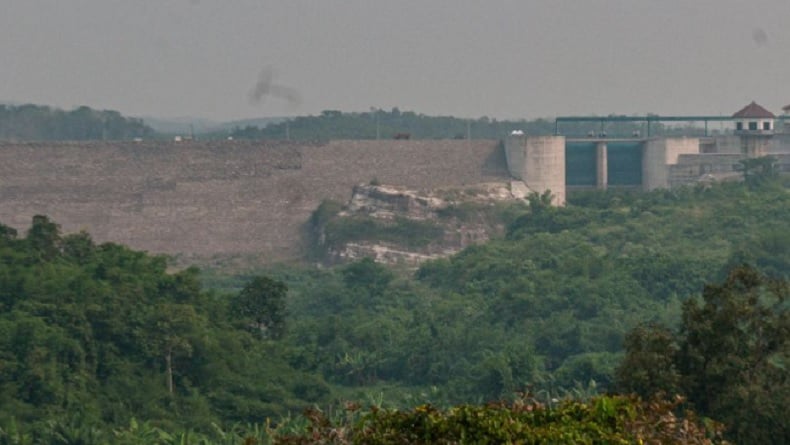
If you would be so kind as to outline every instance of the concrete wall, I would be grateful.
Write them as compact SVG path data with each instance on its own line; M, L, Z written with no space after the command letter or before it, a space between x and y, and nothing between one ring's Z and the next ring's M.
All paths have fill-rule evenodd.
M660 139L651 139L646 142L643 149L643 162L642 166L643 190L651 190L659 188L668 188L671 186L670 175L671 166L679 163L681 155L690 154L698 154L700 149L699 139L695 138L664 138Z
M734 168L744 156L740 154L734 154L726 153L719 154L681 155L678 164L670 166L669 182L671 187L696 183L701 180L712 179L720 180L741 177L740 173L736 172Z
M738 154L742 153L742 144L740 136L733 136L718 136L706 139L705 152L711 153L728 154Z
M701 154L697 155L679 155L679 162L675 165L670 166L670 187L692 184L707 180L717 180L738 179L742 178L742 173L736 170L739 163L745 156L741 154ZM781 173L790 173L790 154L771 154L778 160L778 168Z
M775 134L771 142L769 149L770 154L790 154L790 134L786 133L778 133L780 134Z
M99 242L112 241L157 253L184 254L187 258L245 254L261 256L267 261L291 260L300 256L301 226L323 199L332 199L344 202L350 197L353 186L373 180L413 188L457 187L482 182L509 180L503 150L497 140L386 141L335 141L323 144L242 141L161 143L0 143L0 222L25 232L34 214L46 214L61 224L65 233L86 230Z
M509 173L515 178L522 180L531 191L541 193L550 190L554 196L554 204L559 205L564 205L566 196L565 169L565 138L561 136L509 136L505 142L505 149Z
M740 136L719 136L711 138L704 138L702 153L733 154L743 154L747 148ZM764 138L766 145L763 149L765 154L790 154L790 133L777 133L772 136Z
M512 135L505 139L505 152L508 171L511 176L516 179L523 180L525 174L524 170L525 158L525 149L527 136L521 135L516 136Z
M742 145L742 152L748 157L760 157L768 155L771 150L771 147L773 143L773 135L745 135L741 137Z

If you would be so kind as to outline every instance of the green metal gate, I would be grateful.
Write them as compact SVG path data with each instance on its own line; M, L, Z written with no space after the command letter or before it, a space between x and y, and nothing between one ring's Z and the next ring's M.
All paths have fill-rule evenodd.
M566 170L566 185L571 186L596 186L596 144L593 142L566 142L565 152Z
M640 186L642 183L642 172L643 142L609 142L607 145L607 167L608 185L615 186ZM595 166L595 161L593 161L593 169Z

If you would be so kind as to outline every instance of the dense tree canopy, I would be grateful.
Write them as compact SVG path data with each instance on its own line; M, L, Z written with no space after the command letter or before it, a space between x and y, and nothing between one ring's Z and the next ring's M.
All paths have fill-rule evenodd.
M264 337L278 338L282 335L285 328L285 310L287 287L284 283L274 280L268 277L254 277L231 302L233 312L241 318L242 323L251 324L256 334Z
M264 139L325 140L348 139L385 139L402 138L425 139L499 139L515 130L521 130L527 134L538 135L554 134L555 128L554 121L550 119L518 120L499 120L485 116L473 119L466 119L449 116L431 116L411 111L402 111L394 107L390 111L372 108L369 112L343 112L336 110L326 110L316 116L300 116L260 128L250 125L234 129L229 135L235 138ZM599 132L599 123L565 123L561 129L561 134L572 136L586 136L590 131ZM693 135L700 135L704 130L694 127L670 127L655 122L650 133L654 135L678 134ZM606 129L608 135L631 137L634 131L646 132L641 124L623 123L610 123Z
M684 304L682 323L676 336L664 327L640 328L630 334L626 347L627 354L618 371L619 384L626 390L647 394L661 392L667 394L684 393L700 411L725 422L730 427L728 432L737 444L782 444L790 442L790 425L787 421L787 414L790 409L790 379L787 367L790 356L790 283L786 280L772 280L750 267L742 266L732 270L723 283L706 285L701 301L690 299Z
M243 326L238 327L227 298L202 291L196 268L168 274L166 259L112 244L96 245L86 233L61 236L58 225L45 216L35 216L25 238L17 240L12 229L0 225L0 379L0 423L11 418L33 423L80 414L83 421L114 425L127 423L131 417L155 419L161 424L208 425L212 422L258 421L264 416L275 416L319 400L328 391L320 378L305 375L288 365L276 343L261 342ZM260 289L259 283L277 299L283 300L286 285L266 277L251 281L249 289Z
M567 398L586 400L600 392L621 388L647 395L659 390L685 393L702 414L723 420L737 439L751 434L750 427L769 432L778 425L774 414L786 411L786 361L780 353L786 346L786 297L778 283L790 278L790 242L785 227L790 215L790 193L780 177L754 184L732 183L646 193L616 191L571 193L567 208L542 207L537 197L529 210L519 206L505 237L423 265L416 272L383 266L366 259L331 268L283 266L232 277L186 269L169 272L167 259L109 243L96 245L87 233L62 234L54 221L38 215L23 235L0 224L0 436L16 421L25 434L40 431L62 434L89 434L86 425L129 435L186 427L208 435L213 421L220 426L282 418L309 405L334 406L341 399L388 407L413 406L428 402L439 407L498 399L514 400L514 394L529 393L550 409ZM758 269L753 273L727 274L746 261ZM733 406L752 407L748 417L732 418ZM784 307L784 318L770 318Z

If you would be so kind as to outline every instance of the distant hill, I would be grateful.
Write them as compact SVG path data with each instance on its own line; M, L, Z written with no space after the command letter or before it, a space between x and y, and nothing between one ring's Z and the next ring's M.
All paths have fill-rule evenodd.
M301 116L269 122L266 126L259 126L253 121L236 121L236 127L229 135L237 139L282 139L319 141L336 140L393 139L499 139L517 129L531 135L549 135L555 132L555 119L543 118L528 120L501 120L484 116L477 118L465 118L450 116L431 116L411 111L402 111L394 107L391 111L375 109L365 112L344 112L337 110L326 110L317 115ZM619 122L607 124L606 131L611 136L630 137L635 131L646 132L641 123ZM598 123L563 123L561 135L580 137L600 130ZM653 124L651 134L657 135L682 134L686 135L701 134L702 129L688 126L681 127Z
M194 133L196 135L223 136L228 136L237 129L249 127L262 128L285 121L287 118L282 117L268 118L253 118L223 122L200 118L186 117L169 118L149 117L142 117L143 121L158 133L168 135L186 135Z
M29 140L73 140L77 141L94 140L119 140L150 137L154 135L154 130L140 119L125 117L116 111L108 110L97 110L82 106L69 111L34 104L14 105L0 105L0 140L24 141Z
M188 117L166 118L152 117L145 116L141 117L145 124L154 129L157 133L167 135L187 135L194 131L195 134L202 134L210 132L220 124L218 122L206 119Z
M232 130L236 128L243 128L248 126L252 126L260 128L265 128L271 125L280 124L290 119L286 117L273 117L271 118L255 118L231 121L223 123L217 126L218 129Z
M418 139L497 139L514 130L519 129L530 134L551 134L553 130L553 122L546 119L505 121L485 117L470 119L447 116L430 116L409 111L400 111L397 107L389 111L373 109L367 112L343 112L336 110L326 110L317 115L296 117L270 124L265 127L257 127L253 124L241 126L230 134L235 138L260 139L327 140L391 139L396 137Z

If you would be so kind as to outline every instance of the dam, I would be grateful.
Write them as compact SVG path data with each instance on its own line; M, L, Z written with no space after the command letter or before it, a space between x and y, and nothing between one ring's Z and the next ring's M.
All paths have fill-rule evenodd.
M36 214L46 215L62 226L63 233L86 231L98 242L118 242L139 250L178 256L186 261L235 256L254 256L267 263L302 259L302 227L324 199L345 203L357 184L379 182L418 190L510 181L499 140L406 140L306 142L280 141L182 141L32 142L0 142L0 223L16 228L22 237Z
M538 193L551 192L557 205L564 205L566 192L581 189L606 189L610 187L641 189L646 191L714 180L725 180L740 177L741 160L769 156L775 159L779 172L790 172L790 116L786 115L779 119L773 114L753 102L731 116L560 117L556 120L554 136L532 136L515 131L505 139L504 147L509 171L512 176L523 181L528 189ZM663 121L704 121L704 136L650 137L650 123ZM637 134L630 138L606 136L605 124L612 122L638 122L645 121L648 126L647 137L641 137ZM585 137L559 135L560 122L584 122L600 124L600 131L592 131ZM726 122L732 126L731 131L712 136L707 132L709 121Z
M378 183L414 189L461 188L481 183L522 181L527 190L540 193L550 191L557 206L565 203L568 191L622 187L647 190L742 177L737 167L743 159L769 155L775 158L781 172L790 172L790 127L780 120L750 105L745 115L731 117L733 129L729 134L704 137L582 137L512 134L500 140L347 140L324 142L264 141L192 141L0 142L0 222L25 234L34 215L48 215L68 234L85 230L98 242L118 242L139 250L172 255L187 261L250 255L265 263L303 259L303 226L324 199L346 203L357 184Z

